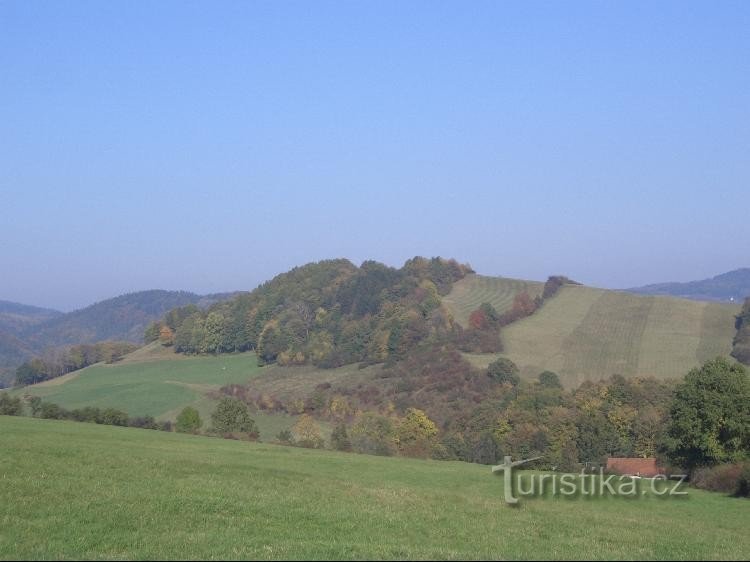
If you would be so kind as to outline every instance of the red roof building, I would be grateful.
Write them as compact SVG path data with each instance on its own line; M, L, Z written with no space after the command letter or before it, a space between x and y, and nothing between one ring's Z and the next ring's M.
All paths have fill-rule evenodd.
M633 458L611 457L607 459L607 471L618 473L624 475L646 477L653 477L661 473L657 466L656 458Z

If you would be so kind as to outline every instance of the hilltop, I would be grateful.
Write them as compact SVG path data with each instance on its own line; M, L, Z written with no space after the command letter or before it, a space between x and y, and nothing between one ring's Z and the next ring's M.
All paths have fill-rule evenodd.
M743 299L750 296L750 268L741 268L707 279L689 282L673 282L654 284L636 288L628 289L628 292L649 295L666 295L698 300L720 301L741 303Z

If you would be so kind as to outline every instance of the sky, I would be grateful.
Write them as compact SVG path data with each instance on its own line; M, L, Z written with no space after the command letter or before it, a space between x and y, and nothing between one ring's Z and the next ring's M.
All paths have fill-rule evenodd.
M550 274L563 274L590 285L619 289L654 282L700 279L748 264L750 175L750 2L368 2L0 1L0 299L69 310L126 292L153 288L182 289L202 293L248 289L296 265L327 258L374 259L397 267L414 255L454 257L484 274L543 280Z

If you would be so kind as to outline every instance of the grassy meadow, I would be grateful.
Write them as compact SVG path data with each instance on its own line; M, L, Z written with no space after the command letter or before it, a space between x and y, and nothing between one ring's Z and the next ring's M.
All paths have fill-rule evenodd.
M118 427L25 418L0 417L0 559L61 559L316 559L327 558L486 559L549 558L598 559L746 559L750 553L750 506L749 502L691 489L686 499L524 499L517 509L503 502L502 478L491 474L489 467L455 462L426 461L327 452Z
M82 408L88 406L120 409L132 416L152 415L160 421L174 420L184 407L191 406L198 410L206 427L218 400L215 394L221 386L232 383L245 383L262 373L254 353L198 357L178 355L156 343L135 351L120 362L110 365L98 364L64 376L14 391L18 395L35 395L68 409ZM258 412L253 415L263 439L270 440L283 430L288 429L294 424L296 417L284 415L271 415Z
M653 376L659 378L680 378L692 368L711 358L729 355L735 331L735 315L740 311L737 305L694 301L669 297L642 296L581 286L564 287L531 316L503 328L504 355L518 364L523 375L533 378L546 369L557 372L565 386L574 387L587 380L592 380L616 374L627 376ZM491 302L486 288L493 286L483 278L472 277L466 287L460 287L461 281L447 298L454 310L464 311L485 301ZM467 354L468 359L483 368L498 356L491 354ZM502 287L502 300L507 300L510 286L501 278L498 287ZM468 314L462 312L455 317L460 321Z

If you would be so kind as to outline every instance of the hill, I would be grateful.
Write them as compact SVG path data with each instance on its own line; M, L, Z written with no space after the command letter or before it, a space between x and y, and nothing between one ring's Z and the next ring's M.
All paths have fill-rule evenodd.
M0 300L0 332L5 332L18 335L30 327L44 322L64 314L59 311L31 306L7 301Z
M59 346L110 340L141 342L146 326L152 321L163 316L168 310L190 304L207 306L229 295L215 295L203 296L184 291L150 290L130 293L96 303L85 308L58 316L22 333L23 337L36 349L54 346Z
M0 559L520 559L745 559L750 548L750 538L745 531L750 521L746 502L692 489L686 500L648 496L636 499L615 498L525 499L518 510L508 507L503 500L503 479L492 475L488 466L355 455L89 424L0 416L0 443L3 484L0 488Z
M698 300L721 301L727 302L731 301L741 303L746 297L750 297L750 268L741 268L707 279L696 281L679 283L675 282L649 285L636 288L628 289L628 292L650 295L665 295Z
M237 293L202 295L181 291L151 290L132 293L105 300L82 309L68 313L63 313L0 301L0 322L11 329L4 332L0 327L0 387L9 385L12 380L14 369L24 361L50 348L112 340L141 343L146 326L176 307L191 305L206 307L224 299L232 297Z
M567 285L530 317L522 319L504 328L502 332L504 355L520 366L523 375L531 378L546 370L555 371L567 387L572 388L586 380L595 380L615 374L627 376L651 376L659 378L679 378L704 361L718 355L729 356L735 331L735 315L741 310L738 305L703 302L660 296L643 296L576 285ZM506 280L467 279L456 284L446 300L457 313L457 318L464 319L460 311L470 308L478 299L508 300L507 294L525 287ZM478 366L485 366L500 355L472 353L468 357ZM496 286L501 296L488 295L487 287Z

